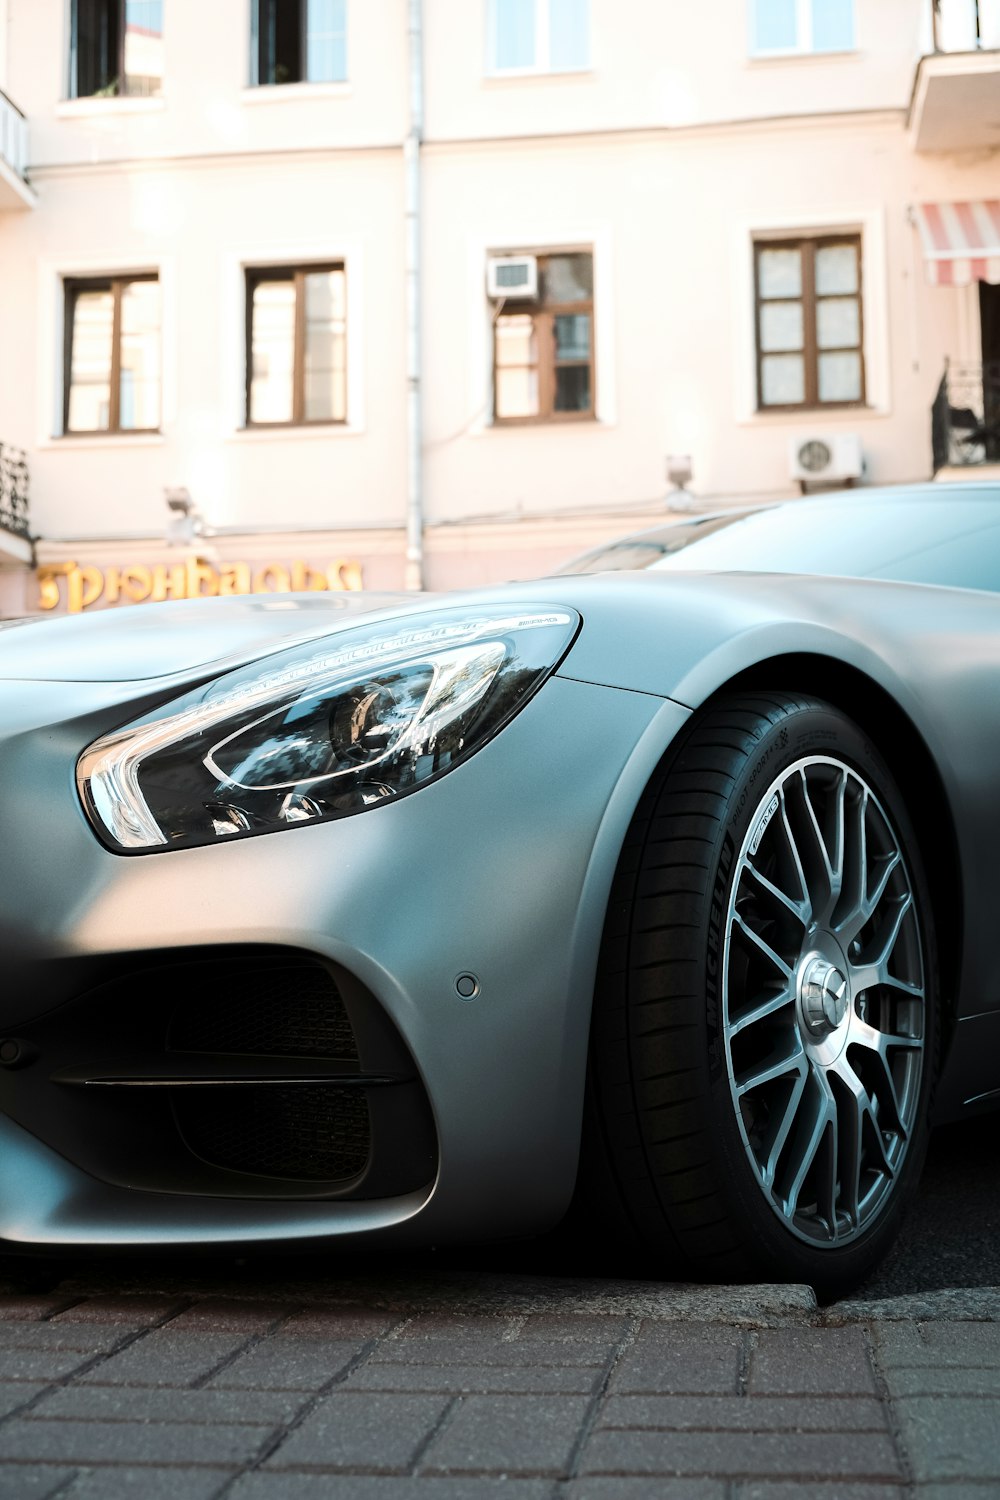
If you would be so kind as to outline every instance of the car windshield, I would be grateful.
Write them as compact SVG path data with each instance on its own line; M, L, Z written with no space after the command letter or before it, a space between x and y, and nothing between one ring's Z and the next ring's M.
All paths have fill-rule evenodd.
M842 495L816 497L680 523L628 537L565 565L561 572L574 573L643 568L659 571L752 571L816 573L946 585L1000 592L1000 490L962 494L942 488L942 494Z

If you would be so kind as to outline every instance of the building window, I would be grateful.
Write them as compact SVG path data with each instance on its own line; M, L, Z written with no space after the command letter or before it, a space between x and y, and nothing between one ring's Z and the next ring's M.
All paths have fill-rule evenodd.
M865 395L860 236L840 236L794 241L760 241L755 244L758 408L811 408L864 403Z
M496 421L555 421L594 416L593 261L590 252L538 256L538 300L500 302L494 318L494 415Z
M70 91L72 97L154 96L161 92L163 80L163 0L73 0L71 24Z
M818 53L849 51L854 48L854 0L751 0L751 49L754 54L767 55Z
M491 0L491 69L495 72L558 72L584 70L589 67L589 0Z
M247 425L273 425L342 422L346 421L346 285L343 264L319 266L255 269L247 272Z
M160 422L160 286L155 274L135 277L70 280L65 281L64 404L63 429L65 433L121 433L156 430Z
M303 82L341 82L347 79L347 0L252 0L252 78L256 85L278 85Z

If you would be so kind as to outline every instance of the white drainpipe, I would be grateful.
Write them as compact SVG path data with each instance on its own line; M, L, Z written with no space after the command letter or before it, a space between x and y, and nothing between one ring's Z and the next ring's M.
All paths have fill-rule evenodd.
M423 123L422 0L408 0L409 96L409 123L404 148L405 200L407 345L407 443L408 447L406 589L419 590L423 587L423 452L421 372L420 262L421 210L420 153Z

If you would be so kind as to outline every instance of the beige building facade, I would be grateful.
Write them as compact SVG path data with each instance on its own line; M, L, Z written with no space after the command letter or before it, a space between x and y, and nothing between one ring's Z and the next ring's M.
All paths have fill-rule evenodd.
M720 0L711 7L670 0L56 0L0 0L0 615L106 608L153 598L297 587L445 587L541 573L575 551L684 507L798 492L801 483L879 483L1000 470L1000 0ZM671 455L697 501L669 489L664 466Z

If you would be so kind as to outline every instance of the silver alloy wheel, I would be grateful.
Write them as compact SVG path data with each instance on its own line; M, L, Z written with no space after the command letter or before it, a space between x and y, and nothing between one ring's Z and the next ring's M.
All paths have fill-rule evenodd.
M798 759L769 786L752 817L736 865L724 928L722 1021L729 1081L739 1129L761 1192L787 1229L816 1247L840 1247L867 1230L888 1202L914 1128L924 1064L925 998L921 935L914 893L898 837L874 791L854 769L830 756Z

